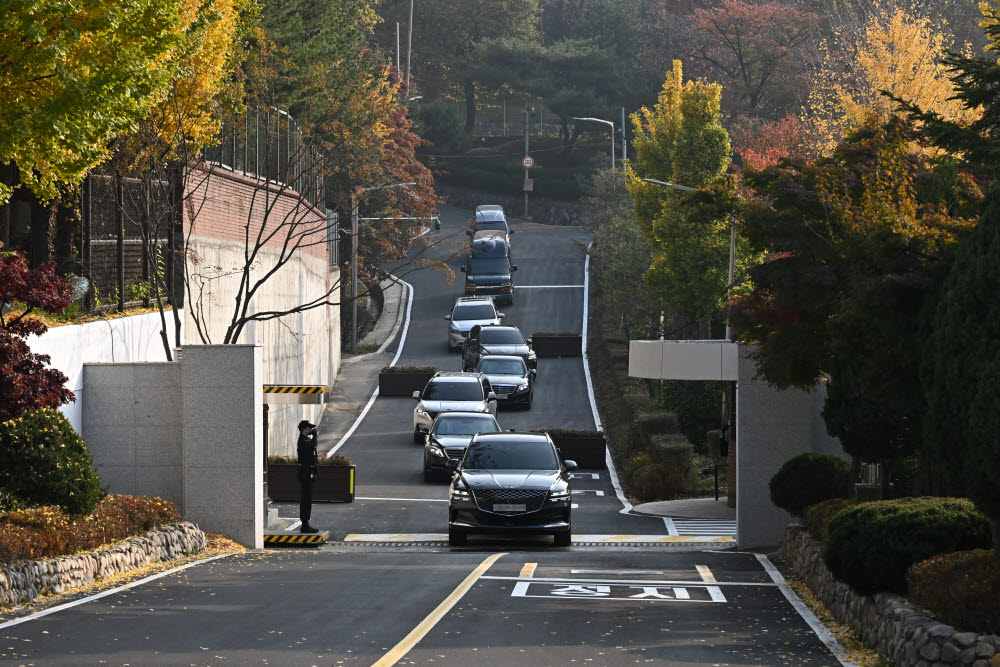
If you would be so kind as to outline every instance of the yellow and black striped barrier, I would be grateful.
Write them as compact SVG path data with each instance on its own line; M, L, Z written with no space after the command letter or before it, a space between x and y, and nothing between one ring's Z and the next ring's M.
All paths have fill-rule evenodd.
M313 534L305 533L281 532L265 533L264 540L265 546L288 545L308 545L317 546L325 543L329 537L329 531L321 531L323 532Z
M301 404L320 404L326 402L330 389L330 385L304 385L268 384L263 386L264 402L270 404L286 403Z

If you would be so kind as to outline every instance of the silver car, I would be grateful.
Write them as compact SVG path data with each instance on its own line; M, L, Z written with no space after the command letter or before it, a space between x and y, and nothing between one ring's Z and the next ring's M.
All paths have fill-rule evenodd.
M424 443L426 434L430 431L435 417L444 412L468 412L487 413L495 416L497 411L497 399L487 377L480 373L450 372L439 372L430 379L422 392L413 392L413 398L419 402L413 412L414 443Z
M443 317L450 322L448 336L448 351L454 351L462 346L471 328L477 325L496 325L500 324L505 315L497 311L492 297L487 296L479 297L461 297L456 300L452 313Z
M495 433L501 430L496 418L490 414L463 412L450 412L439 415L435 420L427 439L424 449L424 481L433 481L438 477L451 477L451 473L447 466L448 459L461 459L471 439L478 433Z

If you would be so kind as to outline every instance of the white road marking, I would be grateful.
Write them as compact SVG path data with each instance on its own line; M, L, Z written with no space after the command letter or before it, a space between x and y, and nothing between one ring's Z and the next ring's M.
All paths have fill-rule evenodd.
M586 286L582 284L572 284L570 285L514 285L515 289L543 289L566 288L582 288Z
M533 577L530 582L539 582L581 584L617 584L635 586L651 586L664 587L679 586L691 588L733 587L771 588L779 587L778 584L767 582L718 582L709 585L696 580L679 580L609 579L582 579L559 577ZM499 575L484 575L481 579L490 580L523 581L520 577Z
M189 563L139 580L70 602L45 609L27 616L0 623L0 630L33 620L121 592L189 568L233 555L232 553L227 553Z
M736 521L727 519L688 519L672 518L672 522L677 530L677 534L684 535L690 534L703 535L729 535L736 536Z
M713 603L726 602L720 591L709 590L717 587L698 585L676 586L672 585L668 586L641 584L635 585L618 582L602 583L582 581L577 583L550 583L544 580L530 579L517 581L512 591L511 597L531 598L558 598L651 602L678 602ZM697 592L698 599L692 598L691 592Z
M635 534L576 534L571 537L574 544L654 544L665 546L680 546L709 544L723 546L731 546L734 542L733 537L703 536L674 536L658 534L645 535ZM364 542L368 543L389 542L423 543L430 542L445 542L448 538L447 534L441 533L384 533L382 534L350 534L344 537L344 542Z
M696 569L704 582L711 583L716 583L716 579L714 575L711 571L709 567L705 565L695 565Z
M571 491L573 495L580 495L593 494L597 496L602 497L605 495L603 490L583 489L576 489Z
M666 528L669 535L678 535L679 533L673 519L668 517L662 517Z
M663 575L665 572L658 570L605 570L575 569L571 569L571 574L596 574L619 575Z
M599 473L584 473L574 472L570 474L571 479L586 479L599 480L600 478Z
M533 575L537 567L537 563L532 563L526 562L522 568L519 575L521 579L532 578Z
M787 584L783 576L764 554L754 554L757 559L787 600L811 628L817 636L827 647L844 667L859 667L854 663L848 660L848 653L846 649L803 602L794 591Z
M324 456L328 458L334 455L347 441L360 425L374 404L379 394L379 389L376 387L365 407L346 433L341 438ZM395 366L404 348L410 322L412 309L414 288L411 284L393 276L394 278L407 287L408 295L406 313L401 336L396 353L389 366Z
M579 508L579 504L573 503L571 505L571 509L575 509Z
M362 497L356 496L354 500L382 501L425 502L449 502L448 499L404 498L395 498L373 497Z

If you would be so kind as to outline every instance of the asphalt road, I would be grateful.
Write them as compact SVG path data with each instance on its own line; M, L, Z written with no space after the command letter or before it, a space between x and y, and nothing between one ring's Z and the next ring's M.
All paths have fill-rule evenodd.
M537 541L471 540L469 548L361 545L339 541L351 533L446 533L446 486L422 481L422 447L411 442L413 399L381 397L342 450L359 466L358 498L352 505L315 504L313 523L332 532L333 542L322 549L251 552L205 563L12 626L0 620L0 665L389 665L393 664L476 665L621 665L641 663L681 665L841 665L794 608L754 554L655 547L553 547ZM581 330L585 233L522 223L512 240L519 288L507 320L526 332ZM413 316L399 363L459 370L459 356L446 352L446 315L462 286L456 258L453 286L440 271L417 271L406 278L414 287ZM504 428L594 427L581 359L541 359L533 409L499 413ZM574 482L574 533L666 534L662 519L625 515L606 471L584 471ZM442 216L443 229L428 236L432 244L449 235L461 239L466 213L447 209ZM285 505L283 516L296 516L295 506ZM432 252L450 252L439 244Z

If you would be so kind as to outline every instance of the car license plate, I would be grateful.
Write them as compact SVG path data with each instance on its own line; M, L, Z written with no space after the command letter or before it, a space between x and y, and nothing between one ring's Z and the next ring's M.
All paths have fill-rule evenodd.
M510 394L509 392L507 393L497 393L497 397L501 399L509 398Z
M526 504L494 504L493 509L500 512L526 512Z

